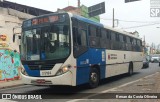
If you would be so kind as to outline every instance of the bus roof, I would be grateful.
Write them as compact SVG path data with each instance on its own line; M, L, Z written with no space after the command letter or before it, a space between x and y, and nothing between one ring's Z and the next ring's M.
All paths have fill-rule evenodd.
M101 27L104 27L104 25L102 24L89 19L78 15L73 14L73 16L71 17L77 18L77 19L85 22L88 23Z
M115 32L119 33L132 37L139 39L142 39L138 37L136 37L136 36L131 34L128 32L123 31L119 29L111 28L113 27L106 26L102 24L89 19L81 16L69 13L70 16L78 19L79 20L84 21L84 22L92 24L100 27L105 28L109 30L115 31Z
M120 29L113 28L105 26L104 28L114 31L118 33L119 33L132 37L139 39L141 39L141 38L131 34L129 32L123 31Z

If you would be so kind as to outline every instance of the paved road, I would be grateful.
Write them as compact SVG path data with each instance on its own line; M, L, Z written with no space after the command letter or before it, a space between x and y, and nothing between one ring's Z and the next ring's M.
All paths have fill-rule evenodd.
M160 66L159 68L158 63L150 63L150 67L146 69L142 69L138 72L136 74L135 72L133 76L129 77L126 74L110 78L103 80L102 81L99 87L95 89L89 89L84 85L77 87L54 87L54 88L39 86L34 86L28 85L11 88L5 89L0 90L0 93L17 93L32 94L30 93L39 94L48 94L43 97L50 98L53 100L44 100L40 102L47 102L45 101L49 102L53 102L72 101L74 102L74 98L83 98L88 96L94 94L107 90L112 88L117 87L124 84L141 78L155 73L156 72L160 71ZM37 100L30 100L30 102L37 102ZM24 100L22 101L26 101L28 100ZM18 100L13 100L16 101ZM62 100L59 100L60 99Z

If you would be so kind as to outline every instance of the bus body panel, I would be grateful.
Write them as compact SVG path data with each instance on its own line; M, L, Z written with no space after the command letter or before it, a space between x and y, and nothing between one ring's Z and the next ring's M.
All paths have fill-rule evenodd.
M136 72L143 67L143 66L142 62L138 61L139 62L134 62L133 65L133 71Z
M62 65L63 65L58 63L54 65L54 67L52 68L52 70L40 70L38 69L38 70L33 70L33 69L30 69L30 67L28 65L24 65L24 67L26 71L29 76L33 76L33 77L40 77L40 76L51 76L52 75L52 76L55 75L59 68L61 68ZM40 67L37 65L35 67ZM49 73L47 74L47 73ZM48 75L49 74L49 75Z
M75 15L71 15L69 16L77 19L78 19L78 20L86 22L90 24L93 24L100 27L104 27L104 25L93 21L81 16Z
M99 49L89 48L88 51L77 58L77 68L76 85L84 84L85 83L89 82L89 80L90 68L95 65L98 65L100 68L100 77L101 79L105 78L105 64L106 66L105 59L105 49Z
M72 57L71 56L62 64L63 63L55 64L55 66L51 69L53 70L29 70L28 66L26 65L24 66L26 70L27 74L29 74L29 76L25 75L24 76L21 72L22 80L25 84L41 85L63 85L76 86L76 74L77 70L78 69L74 68L74 65L76 65L76 60ZM71 65L73 65L71 69L69 69L71 70L61 75L57 76L55 75L59 68L60 69L61 67L65 67L63 66L68 65L68 63ZM51 71L52 75L50 76L46 76L42 75L42 71L43 73L44 71L49 72L47 71ZM37 80L45 80L45 83L38 83Z
M25 70L29 76L38 76L36 77L40 76L40 70L29 70L31 69L27 66L29 65L23 65L25 69Z
M42 85L64 85L75 86L73 85L72 84L72 74L69 70L68 72L63 74L59 76L47 77L35 77L23 75L21 72L22 80L25 84Z
M107 65L106 72L106 78L111 77L117 75L123 74L128 72L128 69L129 63L125 63L123 64L117 64Z
M108 50L106 52L106 57L107 55L106 60L107 65L106 70L106 77L109 77L125 73L127 73L129 69L129 63L132 62L133 64L133 70L134 72L142 68L142 59L143 55L142 57L142 52L138 52L124 51Z
M55 66L51 69L53 70L30 70L28 66L26 65L24 65L24 67L26 71L29 76L23 75L21 72L22 80L25 84L43 85L63 85L76 86L76 76L77 68L75 68L76 64L76 59L74 59L72 53L71 54L68 58L64 63L55 64ZM59 69L64 66L69 64L74 66L71 67L73 68L69 68L71 69L67 72L61 75L57 76L55 75L58 70ZM41 75L43 74L41 73L45 71L46 72L51 71L51 74L53 75L47 76ZM37 80L44 80L47 82L43 83L37 83Z

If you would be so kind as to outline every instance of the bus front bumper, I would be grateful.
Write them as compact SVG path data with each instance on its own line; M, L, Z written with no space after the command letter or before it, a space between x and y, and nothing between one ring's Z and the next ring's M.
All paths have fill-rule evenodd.
M27 76L21 73L23 83L25 84L38 85L66 85L73 86L72 83L72 73L69 71L63 74L58 76L48 77L37 77Z

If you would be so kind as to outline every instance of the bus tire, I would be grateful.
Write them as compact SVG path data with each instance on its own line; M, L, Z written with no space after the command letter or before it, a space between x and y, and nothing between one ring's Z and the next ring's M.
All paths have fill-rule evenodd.
M131 63L129 65L128 74L130 77L133 73L133 64Z
M89 77L89 88L95 88L99 85L100 77L99 72L97 68L91 68L91 69Z

